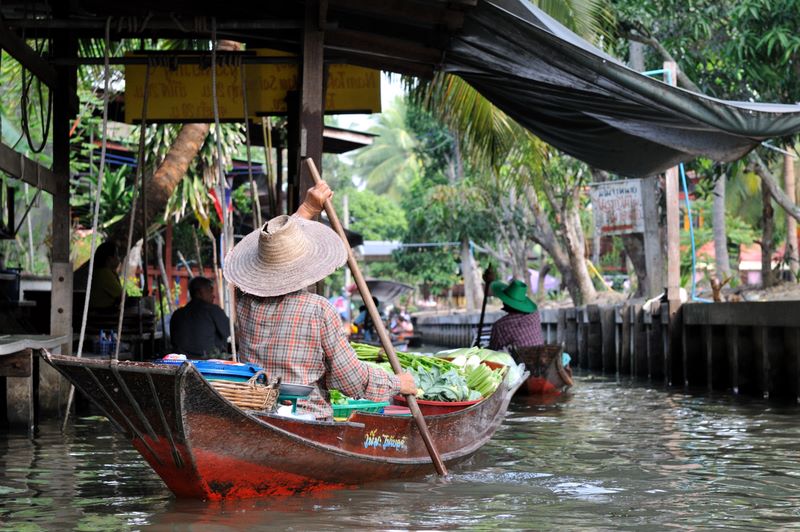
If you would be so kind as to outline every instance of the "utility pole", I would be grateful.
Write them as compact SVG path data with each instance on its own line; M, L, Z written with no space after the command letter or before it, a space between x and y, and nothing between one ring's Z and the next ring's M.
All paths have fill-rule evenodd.
M679 204L678 167L672 167L666 171L665 194L666 198L667 248L667 296L670 318L673 318L681 304L680 297L680 260L679 237ZM665 81L673 86L677 85L677 66L675 62L665 61L664 66L664 72Z

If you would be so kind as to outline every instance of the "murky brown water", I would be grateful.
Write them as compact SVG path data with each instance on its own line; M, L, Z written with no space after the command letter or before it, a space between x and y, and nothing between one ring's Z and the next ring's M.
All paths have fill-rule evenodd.
M413 482L387 482L316 497L235 501L218 504L176 500L134 450L101 418L83 418L63 437L55 424L45 425L34 441L21 433L0 436L0 530L257 530L280 529L303 530L371 528L376 529L606 529L800 529L800 409L725 397L697 397L591 379L580 379L573 395L548 406L518 397L497 436L470 461L453 470L449 482L430 477Z

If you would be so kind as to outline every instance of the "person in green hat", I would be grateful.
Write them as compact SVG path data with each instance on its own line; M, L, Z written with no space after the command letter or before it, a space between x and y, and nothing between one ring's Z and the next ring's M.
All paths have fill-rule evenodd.
M492 293L504 303L503 310L508 313L493 324L489 345L489 349L496 350L527 346L542 345L544 341L540 319L537 306L527 295L527 285L521 281L513 279L508 283L496 280L490 284Z

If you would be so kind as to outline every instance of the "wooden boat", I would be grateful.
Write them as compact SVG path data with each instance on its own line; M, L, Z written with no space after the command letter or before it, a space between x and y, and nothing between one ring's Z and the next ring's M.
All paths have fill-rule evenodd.
M353 486L373 481L423 476L434 472L429 456L412 418L356 412L345 422L306 421L264 413L243 411L218 394L191 364L173 366L140 362L119 362L81 359L47 353L45 359L97 405L111 421L131 442L177 497L215 499L286 495ZM455 413L425 417L434 441L447 466L468 458L490 439L503 420L510 399L523 380L510 386L505 380L494 394L478 404Z
M525 364L527 371L531 374L520 388L520 393L532 395L558 395L569 389L573 384L571 374L563 365L562 355L563 349L561 345L546 344L534 346L516 348L512 350L512 355L517 361Z

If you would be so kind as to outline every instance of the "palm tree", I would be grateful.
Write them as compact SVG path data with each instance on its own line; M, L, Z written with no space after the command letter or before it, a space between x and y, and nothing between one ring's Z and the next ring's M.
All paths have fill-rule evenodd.
M354 173L365 181L369 189L378 194L385 194L398 201L409 183L420 170L420 162L415 152L416 141L407 128L405 118L405 105L402 99L397 98L392 105L379 116L378 123L369 131L377 136L372 145L361 150L354 158Z
M488 175L499 176L502 164L526 165L510 179L505 179L507 188L504 194L513 199L522 196L527 198L527 205L515 200L516 210L523 208L531 211L525 216L534 228L533 234L528 236L541 245L553 258L575 303L580 304L591 301L597 296L584 259L585 238L579 216L580 205L574 191L575 183L564 181L560 190L547 181L552 177L547 174L562 165L553 150L543 148L542 143L482 96L466 82L450 74L439 74L429 83L408 82L412 96L426 103L436 116L456 132L471 163ZM605 0L539 0L536 4L557 20L582 36L593 41L606 34L604 28L609 26L609 12ZM520 215L506 209L507 219L498 220L498 226L515 224ZM516 241L525 236L512 227L517 235L510 238ZM519 248L519 242L513 245L510 241L506 244L511 248ZM518 264L515 270L525 269L525 265ZM495 185L503 181L494 179Z
M160 164L153 173L145 177L145 192L147 205L148 221L160 219L164 216L170 199L204 145L210 129L210 125L206 123L190 123L182 126ZM114 226L113 236L121 240L129 224L129 215L122 222ZM241 44L233 41L219 41L218 50L234 51L241 49ZM133 234L142 235L142 220L141 203L137 201L136 210L136 224Z

